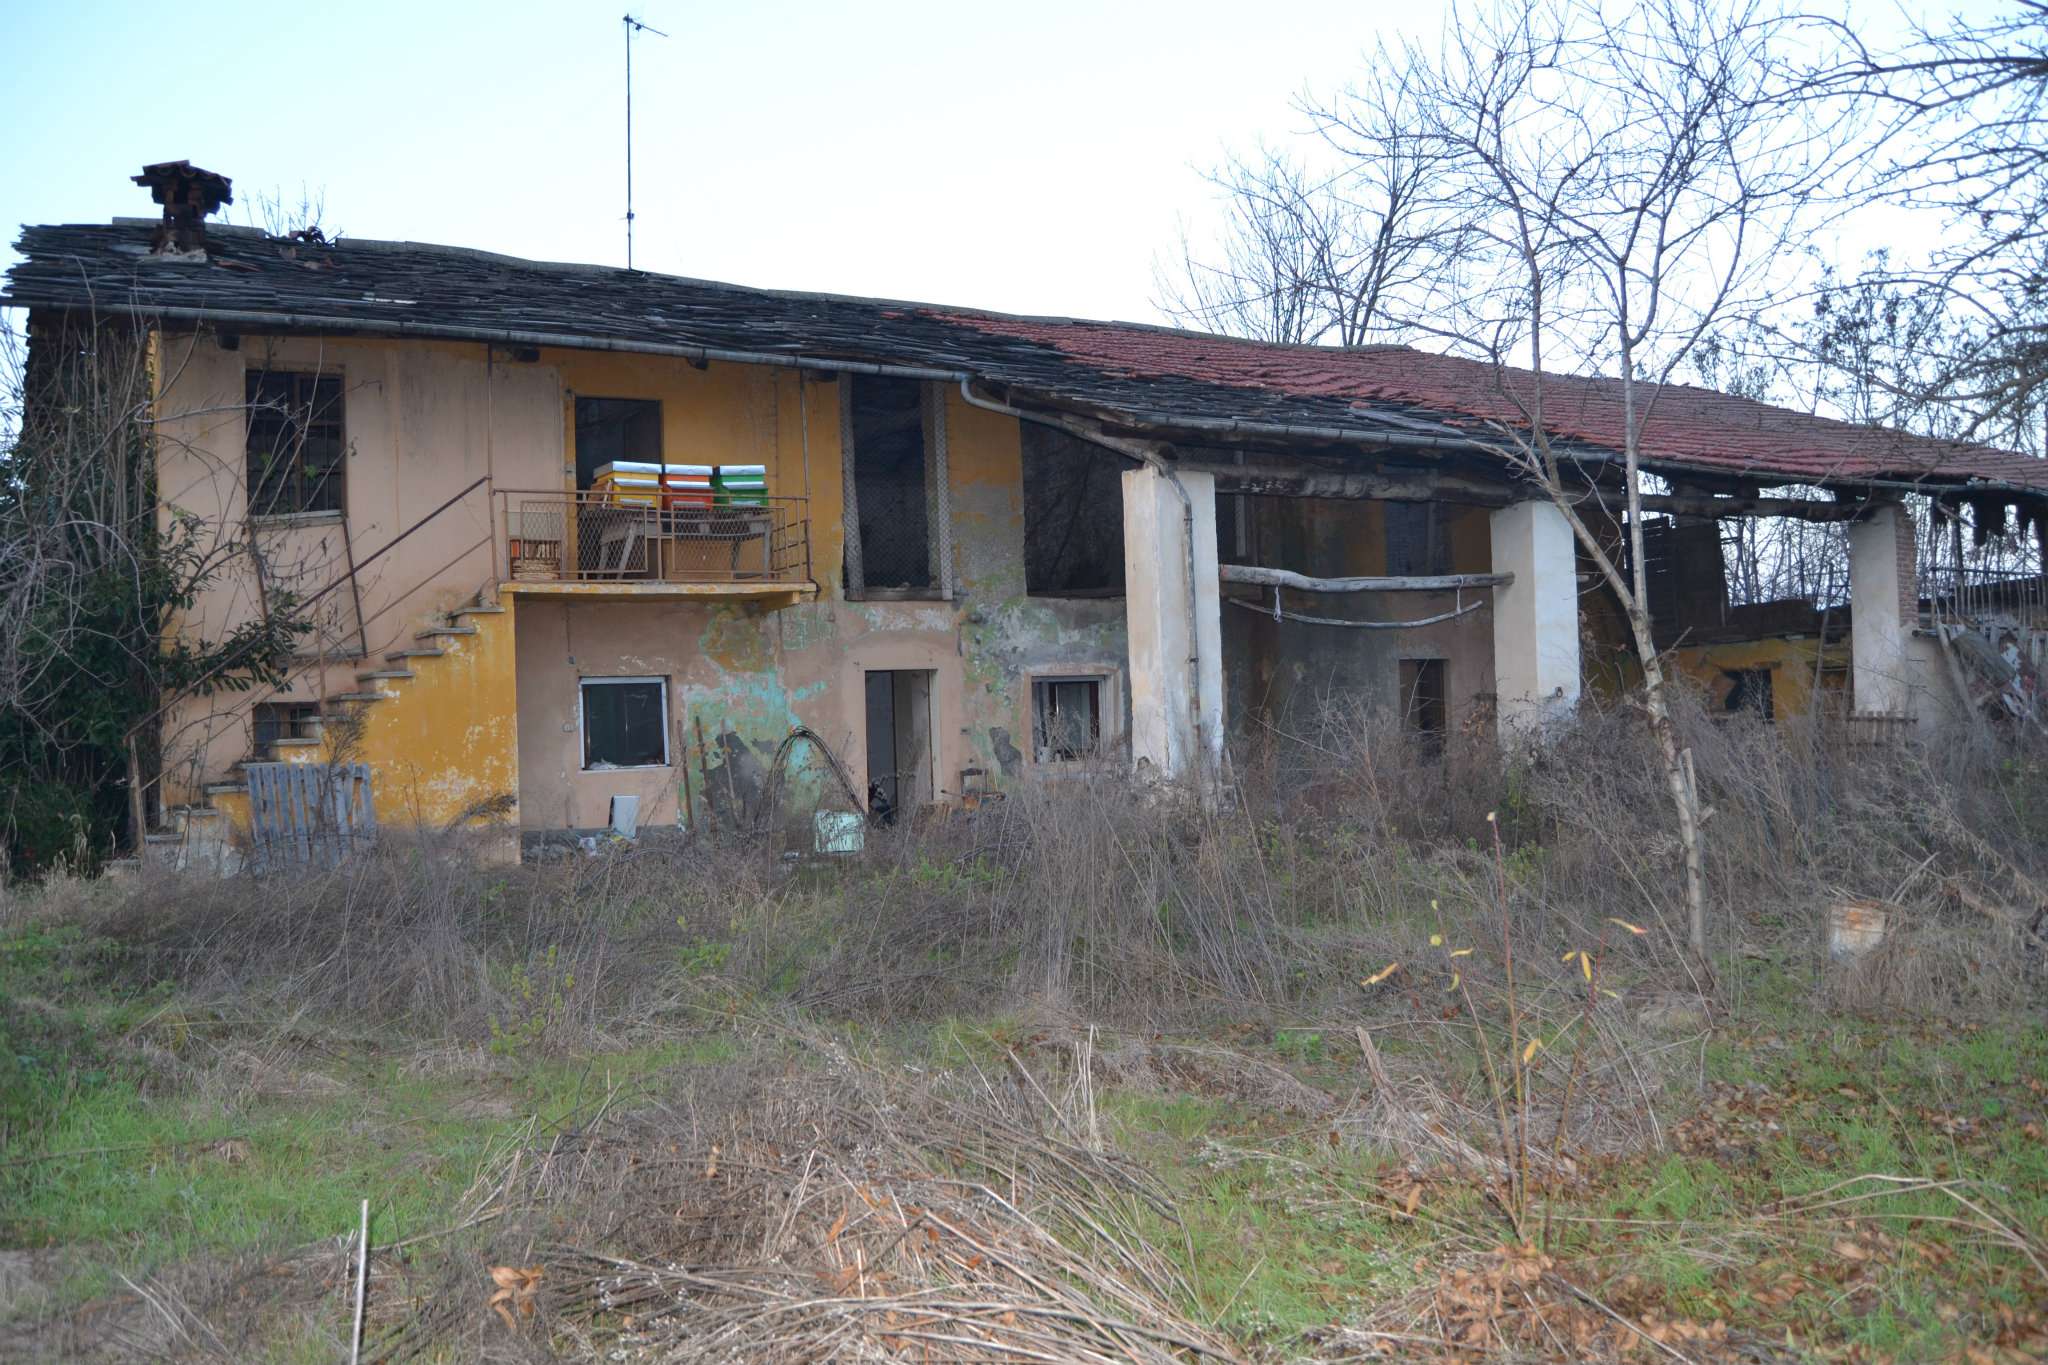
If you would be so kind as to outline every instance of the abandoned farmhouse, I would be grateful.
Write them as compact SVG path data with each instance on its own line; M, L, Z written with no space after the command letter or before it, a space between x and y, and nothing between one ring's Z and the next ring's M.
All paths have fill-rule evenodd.
M515 828L529 845L602 831L751 818L796 769L877 814L964 803L1103 766L1170 781L1213 778L1237 738L1337 695L1379 701L1418 730L1541 734L1590 691L1624 689L1635 677L1623 614L1554 502L1500 456L1526 374L1402 347L1294 348L1153 327L744 288L616 268L540 263L444 246L264 233L205 221L230 194L225 178L176 162L143 172L164 217L25 229L2 302L29 310L31 348L118 326L147 346L157 516L196 525L230 556L177 626L213 638L267 611L303 611L310 626L284 686L168 697L150 740L147 822L177 850L243 841L264 824L265 773L347 762L381 822ZM1643 429L1647 555L1659 647L1720 706L1781 717L1832 704L1888 732L1930 737L1976 708L2032 707L2044 625L2039 569L1995 584L1945 564L1939 510L1963 505L2008 537L2041 535L2048 465L2016 454L1851 425L1694 388L1663 388ZM1732 602L1721 559L1724 524L1759 515L1847 523L1849 584L1841 602ZM1546 377L1545 429L1567 459L1580 514L1621 541L1623 410L1613 380Z

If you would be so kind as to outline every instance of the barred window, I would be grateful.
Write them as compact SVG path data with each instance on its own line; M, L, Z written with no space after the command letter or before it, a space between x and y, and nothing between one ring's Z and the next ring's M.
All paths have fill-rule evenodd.
M248 504L252 516L276 516L315 512L338 512L345 509L344 465L346 454L343 419L343 385L340 376L252 370L246 373L247 439L246 443Z
M1121 469L1136 465L1064 432L1032 422L1023 422L1021 435L1027 594L1050 596L1121 596L1125 589Z
M849 376L842 379L842 436L848 532L845 548L844 580L848 598L944 599L951 596L944 396L918 381L884 376Z
M1449 573L1449 545L1439 504L1428 502L1395 502L1384 503L1387 573L1397 576L1428 576Z

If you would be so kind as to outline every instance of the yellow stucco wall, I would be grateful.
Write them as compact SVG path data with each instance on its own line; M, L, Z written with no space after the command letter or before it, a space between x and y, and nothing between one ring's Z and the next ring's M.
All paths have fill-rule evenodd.
M250 709L261 701L313 702L357 689L356 672L382 665L385 652L411 646L413 633L439 613L470 600L494 581L499 519L488 484L467 494L415 534L397 539L442 503L482 477L502 486L553 486L562 463L561 380L551 366L514 361L481 345L367 339L239 336L234 345L205 332L158 336L159 517L192 519L222 569L174 628L213 639L263 610L246 514L244 373L263 366L338 376L343 380L346 518L322 516L260 522L254 536L266 555L269 582L305 598L360 566L354 587L333 592L315 612L322 648L332 662L310 662L282 689L187 698L165 717L165 801L190 801L250 751Z
M167 801L191 800L251 751L249 708L257 701L311 701L374 688L389 698L366 705L357 755L374 766L381 817L441 824L502 791L523 794L522 824L547 828L602 824L609 797L649 781L581 771L573 745L578 676L658 673L672 679L674 715L765 753L797 722L816 728L857 775L865 772L862 672L914 668L932 674L934 781L943 795L958 789L961 769L981 767L998 783L1031 775L1031 677L1088 671L1109 677L1112 707L1125 695L1122 601L1031 598L1024 589L1020 432L1016 420L974 407L944 385L953 519L954 601L845 601L839 594L842 530L839 384L784 368L552 349L525 363L480 347L404 341L242 338L232 350L211 336L166 337L162 462L167 515L196 516L227 541L244 534L242 374L252 364L339 374L345 379L348 536L358 561L477 477L502 490L572 487L576 397L649 398L663 402L663 458L676 463L765 463L772 495L808 499L808 531L819 598L794 605L563 600L502 594L512 613L467 618L482 634L439 639L447 657L414 661L415 679L357 682L421 628L494 586L503 558L502 508L481 494L462 501L362 576L368 655L311 667L282 691L189 700L167 726ZM306 588L346 574L341 520L330 516L266 528L264 535L304 562ZM254 574L245 561L208 591L181 627L216 634L261 608ZM341 613L337 651L360 652L352 591L329 600ZM648 822L673 817L674 770L652 784ZM298 762L331 758L331 746L286 751Z
M1700 689L1709 710L1720 710L1732 687L1727 670L1768 669L1771 673L1774 717L1782 719L1810 714L1814 702L1817 670L1823 691L1846 686L1851 653L1847 639L1827 644L1824 651L1819 640L1808 637L1681 647L1669 653L1677 672Z

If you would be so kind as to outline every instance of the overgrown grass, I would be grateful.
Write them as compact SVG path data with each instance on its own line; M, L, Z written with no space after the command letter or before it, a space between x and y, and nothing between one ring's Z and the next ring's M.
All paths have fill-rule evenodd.
M478 867L456 843L391 837L374 857L290 884L184 878L10 889L0 912L0 1235L33 1272L1 1312L0 1354L327 1359L341 1329L339 1257L360 1199L372 1199L379 1247L424 1238L384 1263L386 1312L402 1291L433 1307L405 1339L434 1359L541 1348L525 1325L500 1340L475 1277L573 1234L661 1249L663 1191L632 1197L634 1164L717 1171L716 1136L860 1071L863 1102L983 1105L991 1124L1133 1163L1171 1197L1143 1226L1186 1285L1170 1310L1257 1355L1345 1357L1470 1331L1505 1355L1611 1357L1624 1330L1667 1333L1697 1360L1721 1350L1917 1360L2042 1345L2048 1205L2042 945L2027 920L2048 896L2048 780L2031 757L1983 768L1943 755L1852 747L1828 733L1681 717L1714 813L1715 953L1704 969L1678 951L1676 868L1658 787L1629 718L1592 715L1559 746L1512 770L1478 747L1427 760L1373 722L1333 713L1286 745L1248 755L1229 810L1185 808L1104 781L920 830L876 831L858 859L786 862L778 840L661 844L543 867ZM1852 896L1892 907L1888 944L1855 964L1826 955L1827 906ZM1516 1200L1523 1232L1554 1264L1531 1279L1506 1274ZM616 1329L599 1319L558 1320L560 1352ZM807 1119L775 1148L831 1143L830 1124ZM937 1143L919 1159L950 1170L959 1154ZM1044 1211L1084 1242L1086 1219Z

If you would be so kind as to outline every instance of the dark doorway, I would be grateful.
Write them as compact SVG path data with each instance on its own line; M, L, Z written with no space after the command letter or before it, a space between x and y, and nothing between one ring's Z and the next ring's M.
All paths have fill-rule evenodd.
M1448 691L1445 660L1438 659L1404 659L1399 662L1399 678L1404 727L1419 736L1426 750L1433 752L1441 748L1448 724Z
M859 375L843 381L850 386L847 432L852 446L850 466L859 525L860 582L848 584L858 595L936 596L937 576L931 524L932 478L924 389L920 381Z
M866 738L868 793L871 816L879 822L888 823L902 813L929 803L934 799L931 711L933 673L922 670L878 670L865 673Z
M661 463L663 459L661 403L655 400L578 397L575 406L576 434L576 487L590 489L597 469L604 465L618 462Z

